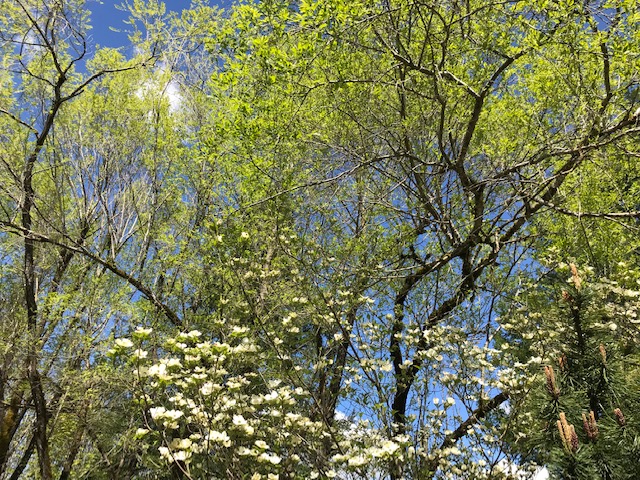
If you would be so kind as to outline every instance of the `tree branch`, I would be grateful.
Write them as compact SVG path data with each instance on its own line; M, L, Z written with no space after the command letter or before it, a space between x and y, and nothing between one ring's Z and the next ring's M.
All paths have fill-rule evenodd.
M13 223L4 221L0 221L0 226L5 227L9 232L33 239L34 241L38 242L51 244L72 252L80 254L93 261L123 279L139 291L171 321L175 325L181 327L183 323L179 316L168 306L159 300L153 291L132 275L124 271L115 265L93 253L83 246L79 246L69 245L39 233L25 229Z

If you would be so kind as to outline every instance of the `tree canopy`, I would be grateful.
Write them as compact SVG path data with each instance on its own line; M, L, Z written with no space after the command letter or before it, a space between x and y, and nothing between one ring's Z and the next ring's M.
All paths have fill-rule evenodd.
M91 41L88 6L83 0L0 0L0 293L0 479L152 478L157 479L510 479L531 478L544 467L555 479L634 479L640 458L639 381L638 148L640 133L640 13L635 1L408 1L299 0L241 1L222 9L201 0L176 13L155 0L127 2L129 47L97 48Z

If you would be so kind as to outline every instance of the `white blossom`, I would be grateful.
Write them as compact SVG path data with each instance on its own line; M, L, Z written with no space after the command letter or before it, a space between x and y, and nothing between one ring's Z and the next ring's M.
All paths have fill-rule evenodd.
M125 348L129 348L133 347L133 343L130 339L126 338L119 338L115 340L115 344L120 347Z

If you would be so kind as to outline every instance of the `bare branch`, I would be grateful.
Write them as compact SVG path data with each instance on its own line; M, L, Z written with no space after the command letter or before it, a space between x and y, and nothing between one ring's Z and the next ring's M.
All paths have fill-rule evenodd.
M81 255L93 261L127 282L138 290L172 322L175 326L182 326L183 323L179 316L168 306L158 299L154 292L141 281L118 267L111 262L103 259L90 251L85 247L81 245L69 245L63 242L51 238L46 235L29 230L10 222L4 221L0 221L0 226L4 227L8 232L14 233L41 243L48 243Z
M2 113L8 116L14 121L27 128L37 135L38 133L37 129L36 129L31 125L25 122L10 112L2 108L0 108L0 113Z

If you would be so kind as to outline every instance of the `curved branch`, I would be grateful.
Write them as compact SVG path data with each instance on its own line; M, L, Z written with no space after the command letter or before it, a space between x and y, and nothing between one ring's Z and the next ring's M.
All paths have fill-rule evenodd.
M509 399L509 392L502 392L485 402L481 402L479 406L474 410L469 417L465 420L452 432L446 435L439 448L441 452L445 449L454 445L460 439L466 435L468 430L480 420L503 403ZM435 473L442 454L436 454L434 458L429 463L428 471Z
M172 324L179 327L183 326L182 319L168 306L161 301L154 292L137 278L121 269L112 263L91 252L85 247L81 245L69 245L49 237L43 234L25 229L16 224L4 221L0 221L0 226L5 227L9 232L21 235L34 241L54 245L66 250L82 255L105 268L134 287L141 293L156 307L165 315Z

